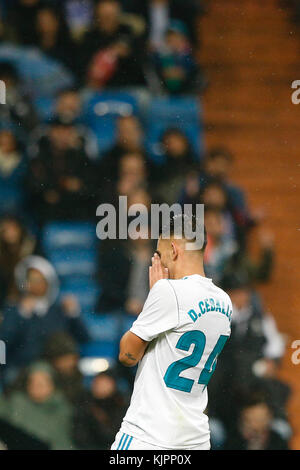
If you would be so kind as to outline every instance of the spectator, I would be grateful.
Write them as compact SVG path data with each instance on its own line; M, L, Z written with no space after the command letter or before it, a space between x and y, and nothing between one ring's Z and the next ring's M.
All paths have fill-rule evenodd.
M272 414L268 404L259 398L251 397L248 403L244 405L241 411L238 430L235 437L229 438L225 447L232 450L288 450L288 443L275 431L271 429Z
M0 193L1 197L0 208L0 214L4 214L5 212L16 213L24 209L25 191L25 180L27 169L27 163L20 146L11 130L2 130L0 133Z
M1 306L5 300L11 301L17 297L17 288L15 282L14 273L16 265L25 257L32 254L35 248L36 242L33 236L28 231L23 223L16 216L4 216L0 223L0 275L2 282L2 290L1 288L2 299Z
M8 382L15 377L20 368L39 358L45 346L47 339L56 332L68 332L78 342L83 343L88 341L89 337L86 329L80 318L80 309L75 298L68 296L57 302L57 298L59 291L58 279L55 270L47 260L38 256L29 256L21 261L16 268L16 282L20 291L20 298L16 303L8 304L3 311L3 320L0 326L0 337L6 343L7 353L10 359L8 364L3 367L3 373Z
M30 162L30 168L28 180L28 187L31 206L41 224L48 220L62 219L66 220L86 219L94 216L96 204L94 206L95 196L95 176L92 163L84 152L82 146L82 142L76 131L76 127L69 123L65 123L58 119L54 119L45 138L41 140L38 156Z
M237 238L237 226L227 193L225 188L222 184L217 181L211 181L205 185L200 200L205 206L207 208L213 208L218 210L223 213L225 231L224 234L227 238L233 239Z
M147 166L143 156L137 153L131 153L123 156L119 163L119 177L117 183L117 190L118 194L125 195L129 195L138 188L146 184L147 178Z
M89 28L92 22L93 10L93 0L64 0L64 10L66 18L67 23L73 38L79 42L83 35Z
M187 31L183 23L178 20L173 20L168 28L163 46L154 53L153 58L153 64L157 72L159 78L163 85L166 92L172 94L189 93L193 91L199 90L200 79L198 67L192 52L191 46L188 40Z
M76 74L77 72L77 65L76 60L77 56L75 52L74 45L70 37L67 25L65 23L63 18L55 8L48 6L44 6L39 9L36 15L36 23L35 28L36 36L35 43L40 49L44 53L52 58L57 60L66 66Z
M56 375L56 382L58 386L70 403L78 405L84 393L83 378L78 366L79 356L79 352L76 344L72 337L68 334L63 332L58 332L51 336L46 342L44 350L44 357L51 365L55 371Z
M39 362L29 366L25 388L23 391L16 391L11 393L7 398L1 397L0 406L0 416L12 424L27 432L32 436L39 439L50 446L51 449L72 449L71 432L72 408L62 395L56 388L54 378L54 373L51 367L45 363Z
M77 447L81 449L92 450L90 449L104 450L108 449L120 425L125 409L124 399L117 389L117 384L113 375L108 372L103 372L95 377L92 383L90 392L81 406L77 408L74 423L74 441Z
M131 115L131 116L120 117L117 122L116 137L115 145L103 156L100 163L100 167L101 179L108 183L110 183L117 180L118 175L118 171L117 169L119 161L125 154L134 153L144 153L143 142L144 137L140 122L136 116Z
M222 272L222 276L229 278L239 272L246 272L249 278L252 283L258 283L267 282L270 278L272 271L274 260L274 242L272 233L265 230L260 230L258 237L258 241L260 250L256 259L249 255L249 250L244 246L239 247L227 261Z
M117 170L117 176L116 180L109 181L109 180L104 181L101 190L102 197L105 197L105 201L110 201L118 207L118 195L129 196L135 191L142 187L146 188L147 186L149 170L147 163L142 154L136 153L127 153L119 160Z
M136 240L106 240L100 245L99 260L99 276L102 288L98 303L98 309L100 312L111 311L125 311L132 315L137 315L141 310L143 304L148 294L149 287L148 272L149 260L154 249L151 240L140 238ZM140 209L141 211L145 206L148 210L151 200L148 193L142 189L137 189L128 199L128 204L129 208L133 204L144 204ZM141 228L141 235L146 236L143 226Z
M193 44L197 43L199 36L199 31L198 20L200 16L204 11L202 0L188 0L184 2L181 0L148 0L141 2L138 0L124 0L124 9L132 13L143 15L149 25L149 36L150 46L158 48L161 46L165 33L169 24L170 20L175 19L183 21L187 28L189 36Z
M91 130L84 125L82 113L82 103L81 96L78 90L73 88L67 88L58 93L54 106L54 119L66 125L70 125L73 129L77 137L77 144L82 151L92 160L96 160L99 156L97 138ZM49 123L44 123L36 127L31 134L31 141L29 147L29 155L32 157L36 157L45 140L47 140L47 136L49 133L49 126L51 126L51 119Z
M231 337L223 352L218 369L210 384L211 404L215 408L211 410L212 414L221 419L231 433L237 420L237 406L240 402L240 398L256 379L256 371L259 363L262 359L279 360L284 352L284 342L278 331L273 318L270 314L266 314L255 293L250 286L247 273L240 272L223 281L222 286L227 291L231 298L233 306ZM224 403L225 398L223 388L228 391L226 395L226 407Z
M226 148L216 147L211 150L204 162L204 171L202 175L201 181L205 183L205 180L213 179L219 181L226 189L231 204L238 216L239 220L246 225L251 225L252 219L247 204L244 191L230 180L230 173L232 169L233 161L233 156Z
M31 45L35 44L36 37L35 32L35 27L37 14L39 10L42 5L42 0L17 0L10 6L9 13L10 23L15 32L18 41L23 45Z
M6 102L5 106L0 105L0 119L2 124L1 127L13 128L25 142L27 135L37 124L37 116L33 106L29 98L22 88L22 84L15 66L9 62L0 62L0 79L6 84Z
M183 203L189 203L198 198L198 194L204 190L205 186L211 182L217 182L222 185L226 192L229 205L231 207L238 224L244 230L252 226L255 221L254 216L250 214L245 197L244 191L231 181L230 177L233 161L233 156L226 148L220 147L215 147L209 151L202 164L199 168L195 168L193 172L189 174L186 183L181 199Z
M215 283L218 283L222 277L225 267L237 249L237 245L236 242L226 236L224 216L220 210L208 207L205 211L205 224L207 232L207 245L204 258L205 272L208 277L212 278Z
M102 0L97 3L95 11L96 22L94 28L85 34L82 44L82 55L83 75L87 73L88 83L96 88L105 86L114 87L138 86L145 84L142 67L143 61L138 40L130 27L121 23L121 5L119 1L115 0Z
M159 203L164 202L171 204L178 201L179 194L184 182L186 175L195 163L196 159L191 146L187 137L179 128L169 128L162 134L161 143L164 159L163 163L152 168L152 179L154 188L153 195L154 197Z

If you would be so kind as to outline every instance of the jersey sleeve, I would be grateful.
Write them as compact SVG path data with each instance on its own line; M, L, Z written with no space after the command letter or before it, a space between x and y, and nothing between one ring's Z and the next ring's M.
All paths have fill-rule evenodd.
M178 304L175 292L171 284L167 279L163 279L155 283L155 284L150 291L145 303L142 311L135 322L133 324L130 331L142 339L149 342L156 338L160 334L176 327L179 322L179 317Z

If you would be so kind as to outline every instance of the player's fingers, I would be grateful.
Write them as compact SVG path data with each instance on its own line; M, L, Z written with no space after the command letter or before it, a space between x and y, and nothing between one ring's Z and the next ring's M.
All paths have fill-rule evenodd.
M149 266L149 286L151 290L153 283L152 267L153 266Z

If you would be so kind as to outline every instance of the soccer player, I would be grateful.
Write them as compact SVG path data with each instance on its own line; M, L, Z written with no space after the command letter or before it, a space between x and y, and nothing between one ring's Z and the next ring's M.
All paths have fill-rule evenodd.
M171 222L170 238L164 239L160 236L149 272L150 291L142 311L130 329L121 339L119 359L125 366L132 367L139 363L130 405L111 449L116 450L210 450L210 436L208 418L205 412L208 400L207 385L215 369L217 359L230 335L230 325L232 310L231 300L225 292L213 284L212 280L205 277L203 263L203 256L206 240L199 250L187 250L187 240L183 237L175 238L174 217Z

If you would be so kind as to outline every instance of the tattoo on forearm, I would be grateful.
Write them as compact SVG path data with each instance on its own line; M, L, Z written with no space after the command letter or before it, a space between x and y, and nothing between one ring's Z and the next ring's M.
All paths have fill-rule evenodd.
M130 353L125 353L125 356L132 361L136 361L136 358Z

